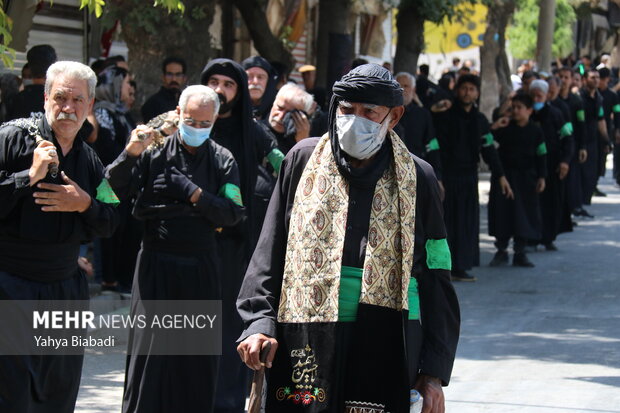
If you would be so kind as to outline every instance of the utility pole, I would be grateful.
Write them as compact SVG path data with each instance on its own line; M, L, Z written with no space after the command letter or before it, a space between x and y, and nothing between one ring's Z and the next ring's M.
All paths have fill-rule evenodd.
M538 29L536 62L539 71L543 71L550 73L551 69L552 51L556 5L556 0L540 0L539 24Z

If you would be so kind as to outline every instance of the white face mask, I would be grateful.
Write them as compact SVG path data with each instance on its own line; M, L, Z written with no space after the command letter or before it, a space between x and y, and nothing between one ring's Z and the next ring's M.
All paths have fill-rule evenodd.
M359 160L368 159L378 152L382 145L385 139L390 121L388 113L382 123L377 123L368 119L350 114L346 115L337 114L336 119L336 126L340 148L349 155Z

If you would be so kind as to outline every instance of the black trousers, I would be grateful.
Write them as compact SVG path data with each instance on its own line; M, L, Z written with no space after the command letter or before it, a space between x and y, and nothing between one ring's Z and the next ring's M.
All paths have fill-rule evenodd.
M527 243L526 239L519 237L515 237L513 243L513 249L514 253L520 253L524 252L525 247ZM503 251L507 250L509 244L510 238L503 238L499 239L496 239L495 245L499 251Z
M74 410L80 383L83 360L83 355L19 355L15 356L0 356L0 413L72 413ZM0 270L0 300L87 300L89 296L86 278L80 270L76 269L75 275L70 279L48 283L31 281ZM20 334L20 330L7 332L0 316L0 336ZM11 317L23 317L25 322L31 322L32 314L11 314Z

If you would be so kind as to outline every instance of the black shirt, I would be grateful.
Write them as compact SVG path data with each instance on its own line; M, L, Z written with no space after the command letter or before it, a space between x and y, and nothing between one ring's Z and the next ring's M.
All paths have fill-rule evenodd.
M8 104L7 113L7 120L10 120L20 118L28 118L34 115L32 113L44 113L44 85L33 84L25 87L23 91L14 96Z
M148 98L141 108L141 113L143 122L146 123L157 116L168 111L175 110L178 105L178 103L181 91L177 89L168 89L162 86L159 91Z
M60 169L93 199L91 205L84 213L70 212L43 212L40 205L35 204L33 194L35 188L31 187L28 175L36 146L35 139L28 133L25 121L20 119L3 125L0 129L0 270L37 281L51 281L70 278L75 274L80 243L91 240L96 237L106 237L112 234L118 222L118 215L114 206L102 198L98 199L98 190L104 178L103 166L95 153L78 134L70 151L64 156L46 119L35 120L42 137L56 144ZM54 178L48 175L42 182L65 184L60 175Z

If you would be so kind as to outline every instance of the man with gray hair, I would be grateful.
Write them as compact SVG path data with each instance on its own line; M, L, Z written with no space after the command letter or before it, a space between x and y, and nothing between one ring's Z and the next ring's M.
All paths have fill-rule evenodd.
M215 235L218 228L235 225L243 218L245 212L241 195L238 167L231 153L211 139L211 131L218 115L220 104L217 94L208 86L196 85L188 87L182 92L177 110L179 114L179 129L165 140L162 146L151 145L154 138L153 129L141 124L133 131L125 149L107 169L107 176L112 187L122 200L135 197L134 217L144 222L144 233L135 273L132 291L132 310L144 300L222 300L222 276ZM150 412L213 412L220 356L193 356L155 355L152 350L162 343L143 329L137 329L131 332L122 412L127 413ZM144 342L153 344L145 354L142 347Z
M314 100L313 96L294 84L289 83L284 85L278 92L275 99L266 123L271 131L277 139L279 149L285 154L298 142L311 136L319 136L327 131L327 118L320 108Z
M89 299L87 279L78 266L79 244L93 238L110 236L119 221L115 207L118 201L105 179L103 166L93 150L85 142L81 128L93 105L96 77L90 68L80 63L63 61L51 65L47 71L45 87L45 117L20 118L0 126L0 300L38 300L55 303L61 300L85 300ZM17 310L10 315L11 320L0 318L0 337L11 338L0 342L0 354L15 354L0 356L0 411L6 413L73 412L80 382L83 355L61 355L62 349L55 355L33 355L28 346L34 337L25 330L32 324L32 313L24 309ZM17 329L6 324L19 319Z
M559 233L573 230L568 206L565 199L566 187L565 179L569 173L571 159L574 153L574 142L572 125L566 121L562 111L548 102L549 86L550 82L540 79L536 79L529 85L529 94L533 99L533 105L534 111L530 119L541 127L545 138L545 148L540 150L547 156L547 166L548 174L544 191L540 195L540 206L542 217L542 228L541 239L533 241L543 244L548 252L557 250L554 241Z

